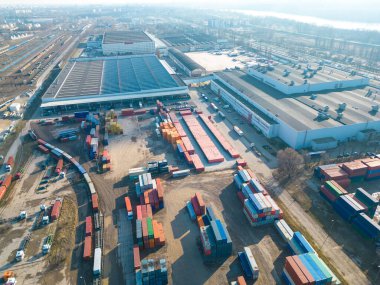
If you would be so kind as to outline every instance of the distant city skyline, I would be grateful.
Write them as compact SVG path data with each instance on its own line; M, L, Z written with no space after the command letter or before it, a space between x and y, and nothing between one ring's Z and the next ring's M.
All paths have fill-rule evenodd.
M142 0L138 1L134 0L110 0L106 2L103 0L83 0L79 1L73 0L4 0L0 0L0 5L29 5L67 5L103 5L101 6L114 5L143 4L159 4L177 6L185 6L197 8L228 9L238 9L273 12L306 16L323 18L324 19L355 22L370 23L380 23L379 10L373 8L378 6L378 0L364 0L360 1L352 0L321 0L317 1L313 0L305 0L301 1L295 0L242 0L228 1L208 0L207 2L200 0Z

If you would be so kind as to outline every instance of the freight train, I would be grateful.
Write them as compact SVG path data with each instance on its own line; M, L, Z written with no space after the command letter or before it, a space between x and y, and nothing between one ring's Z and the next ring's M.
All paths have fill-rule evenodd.
M93 273L94 283L99 284L101 279L101 268L102 260L101 262L102 255L98 252L102 253L103 241L103 231L102 214L99 208L98 201L98 195L96 191L95 187L90 177L86 171L72 156L58 148L48 143L41 139L38 139L37 141L39 145L49 150L52 156L56 157L58 160L63 159L70 163L74 165L83 177L88 187L89 191L89 196L91 197L93 221L95 230L95 251L93 269Z

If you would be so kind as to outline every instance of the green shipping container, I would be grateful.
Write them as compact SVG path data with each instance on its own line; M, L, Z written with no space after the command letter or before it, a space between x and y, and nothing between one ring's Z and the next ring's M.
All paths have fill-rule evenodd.
M148 237L149 239L154 238L154 234L152 220L151 218L147 218L147 223L148 233Z
M332 281L333 276L332 275L328 269L327 271L327 269L322 263L320 259L314 254L309 254L309 255L312 259L318 266L323 273L329 281Z
M340 197L343 193L329 181L326 181L325 183L327 190L329 190L330 193L336 197Z
M340 285L341 283L340 281L336 276L324 262L322 259L318 258L321 265L321 271L322 269L325 274L326 274L325 269L332 277L332 284Z

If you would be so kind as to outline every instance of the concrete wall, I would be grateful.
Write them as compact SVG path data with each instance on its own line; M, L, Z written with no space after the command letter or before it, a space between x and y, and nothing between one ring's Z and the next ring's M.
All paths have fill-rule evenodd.
M365 86L369 84L369 78L351 79L319 83L289 86L273 78L266 74L259 72L253 68L248 68L248 74L252 76L258 80L268 85L285 94L293 94L309 92L316 92L328 90L341 89L353 87L358 87Z

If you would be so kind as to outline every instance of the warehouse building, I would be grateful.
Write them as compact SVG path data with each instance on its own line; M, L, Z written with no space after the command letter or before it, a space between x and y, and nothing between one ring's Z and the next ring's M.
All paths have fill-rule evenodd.
M215 73L211 85L212 90L218 94L268 138L278 137L292 147L298 149L311 147L315 150L321 150L336 147L338 143L350 140L361 140L369 130L378 134L380 130L380 115L378 111L379 106L375 104L369 95L374 89L369 87L357 89L328 91L317 93L306 93L290 96L278 91L273 87L239 70L231 70Z
M275 65L265 64L258 64L249 68L248 69L248 74L283 93L288 95L309 92L318 92L328 90L333 90L366 86L369 84L369 79L355 75L355 73L348 73L335 69L327 67L295 64L279 64Z
M169 48L168 53L169 58L182 70L189 76L192 77L196 77L200 76L205 75L206 71L202 66L197 63L185 54L179 50L174 48Z
M175 34L165 35L160 37L161 39L167 46L172 47L183 52L197 51L201 51L213 49L218 45L215 36L209 35L202 33L187 33L185 34Z
M109 106L112 104L119 104L123 105L135 102L141 102L158 99L188 96L188 88L176 74L169 74L165 67L161 63L155 55L137 55L133 56L105 57L71 59L61 72L57 79L52 83L42 98L42 109L44 114L56 113L56 112L80 109L95 109L104 106Z
M141 31L111 31L109 32L105 32L103 37L102 46L103 54L107 56L112 55L139 54L155 54L155 44L153 40L145 33Z

